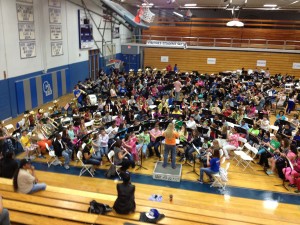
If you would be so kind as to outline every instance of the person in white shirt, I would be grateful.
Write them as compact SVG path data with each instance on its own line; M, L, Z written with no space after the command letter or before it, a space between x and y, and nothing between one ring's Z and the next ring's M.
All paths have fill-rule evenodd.
M104 131L108 134L109 138L108 145L111 146L111 145L114 141L113 142L113 138L115 138L115 136L118 132L118 127L116 125L115 120L112 124L112 126L111 126Z
M133 94L129 100L128 99L128 104L131 105L135 105L136 103L136 99L135 101Z
M19 168L16 172L13 179L13 183L14 191L25 194L31 194L38 191L45 190L46 188L46 184L44 183L37 183L38 181L37 177L36 177L34 168L31 164L29 160L25 159L22 159L19 164Z
M196 123L194 119L195 118L191 116L187 122L186 120L186 124L187 128L194 129L196 129Z
M107 157L108 151L108 146L109 136L105 131L104 129L100 131L99 139L100 141L100 147L102 157L104 155L106 155Z

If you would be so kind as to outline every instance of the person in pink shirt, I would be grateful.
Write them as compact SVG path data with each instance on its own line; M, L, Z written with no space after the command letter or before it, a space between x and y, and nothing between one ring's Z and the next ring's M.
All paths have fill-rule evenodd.
M179 101L180 93L181 89L183 86L179 80L178 78L174 83L175 98L176 101Z
M291 186L294 186L295 184L295 176L296 178L299 174L300 176L300 151L298 151L297 156L291 151L289 151L287 155L287 158L292 159L290 162L293 166L293 169L290 167L283 168L283 172L285 176L286 180L288 180L289 181Z
M156 123L154 128L150 131L150 143L148 145L149 157L153 156L153 153L152 148L153 146L157 157L160 159L161 159L161 156L159 152L158 148L160 144L159 142L155 142L156 138L162 136L162 132L159 129L159 123Z
M121 113L119 113L115 119L116 123L116 127L117 125L119 127L122 122L123 124L123 118Z
M229 151L237 149L239 147L239 143L238 141L240 136L237 131L235 127L232 128L232 133L229 137L223 144L222 148L224 153L226 157L226 159L228 159L230 158L228 152Z
M134 161L139 161L139 158L138 153L136 147L136 143L138 139L137 138L134 133L130 133L132 134L128 134L124 137L126 138L122 140L122 145L130 154L131 152L132 158L133 156Z
M168 72L172 71L172 66L169 64L166 68L166 69Z

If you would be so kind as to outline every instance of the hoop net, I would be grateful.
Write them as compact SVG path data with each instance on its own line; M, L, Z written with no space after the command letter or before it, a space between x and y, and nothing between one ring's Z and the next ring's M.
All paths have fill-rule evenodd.
M120 68L121 60L115 59L111 59L110 61L109 59L109 64L114 64L115 69L119 69Z
M154 20L155 14L150 11L150 6L142 6L139 15L140 13L139 17L144 21L148 23L152 23Z

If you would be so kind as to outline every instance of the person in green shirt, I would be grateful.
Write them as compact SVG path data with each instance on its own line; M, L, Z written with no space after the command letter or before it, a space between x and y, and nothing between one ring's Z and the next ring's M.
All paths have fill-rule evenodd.
M183 124L182 117L180 116L176 119L175 123L175 127L176 131L179 131L181 128Z
M259 134L259 130L257 124L254 124L253 127L248 130L248 133L253 135L254 136L258 136Z
M273 152L277 151L278 150L280 146L281 137L278 133L277 135L273 137L268 145L267 144L268 150L262 153L261 154L260 160L259 163L260 165L264 165L264 168L269 168L269 166L268 159L272 157L273 157Z
M142 148L142 154L147 157L146 153L147 151L147 147L150 142L150 135L147 129L144 129L142 133L138 135L138 142L139 144L137 145L137 149L139 152Z

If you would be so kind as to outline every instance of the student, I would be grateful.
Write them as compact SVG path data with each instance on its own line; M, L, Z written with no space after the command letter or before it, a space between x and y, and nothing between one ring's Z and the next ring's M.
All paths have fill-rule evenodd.
M212 155L208 154L207 157L207 168L201 168L200 171L200 177L197 181L202 184L203 184L203 179L204 173L210 178L210 182L213 182L212 174L215 174L219 172L220 166L220 160L221 162L220 155L220 151L213 151Z
M46 188L46 184L44 183L38 183L37 184L38 180L35 174L35 170L33 166L31 165L30 161L26 159L22 159L19 164L19 168L16 172L13 179L13 186L15 191L18 192L25 194L31 194L38 191L45 190Z
M121 172L120 175L123 181L123 183L121 183L117 184L117 188L118 196L115 202L113 207L115 211L119 214L127 214L132 213L134 212L136 207L135 198L135 185L132 185L130 181L130 173L128 172Z

